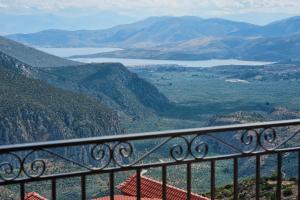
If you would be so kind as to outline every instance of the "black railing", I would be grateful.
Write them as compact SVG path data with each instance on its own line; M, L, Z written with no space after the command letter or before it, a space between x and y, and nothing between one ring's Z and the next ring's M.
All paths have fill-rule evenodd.
M297 137L300 132L300 120L282 121L222 126L172 131L156 132L102 137L45 142L0 146L0 187L19 186L12 191L18 190L18 197L11 197L24 200L27 192L26 185L34 182L49 181L51 186L48 196L52 199L57 199L57 181L74 177L81 179L77 183L80 188L80 199L87 199L87 177L99 174L109 174L107 182L110 199L114 199L115 189L117 180L115 174L119 172L132 171L136 172L136 196L139 200L143 195L141 191L141 173L143 169L157 168L161 174L162 190L161 199L167 199L168 168L172 166L185 166L186 179L180 181L185 182L186 192L186 199L190 199L192 192L192 184L193 176L192 164L203 163L209 163L210 173L208 184L211 190L206 194L212 199L216 199L216 162L227 160L232 160L233 176L233 199L239 199L239 176L240 160L244 158L250 158L255 160L255 199L259 199L261 191L261 156L276 155L276 191L274 195L276 199L282 199L282 186L283 176L282 172L284 155L294 152L298 154L297 158L299 162L300 154L300 138ZM295 168L300 169L300 163L290 163ZM295 179L299 182L300 171ZM298 194L300 189L298 186Z

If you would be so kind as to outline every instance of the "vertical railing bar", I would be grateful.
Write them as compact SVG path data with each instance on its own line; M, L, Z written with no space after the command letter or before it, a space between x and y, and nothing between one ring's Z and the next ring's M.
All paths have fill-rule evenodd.
M83 175L81 177L81 198L82 200L86 200L86 177L87 176Z
M234 182L233 184L234 188L233 186L234 198L232 199L237 200L238 198L238 191L239 193L238 184L238 158L234 158L234 170L233 168L234 172L234 177L232 178L234 178L233 182Z
M167 200L167 168L168 167L164 166L162 168L162 200Z
M258 154L256 157L256 200L259 200L260 198L260 176L261 178L260 171L260 165L261 165L260 163L261 159L260 161L260 157Z
M51 182L51 188L52 186L51 192L51 197L52 195L51 199L53 200L56 200L56 179L52 179Z
M141 169L137 169L136 172L136 196L137 198L135 199L140 200L141 198Z
M282 168L282 154L280 151L277 155L277 182L276 197L277 200L281 200L281 196L282 182L282 170L281 172Z
M211 181L210 180L211 185L210 187L211 193L210 191L211 195L211 200L214 200L215 198L215 160L212 160L211 163L211 173L210 177Z
M191 163L188 163L187 166L187 198L188 200L191 199Z
M110 187L110 200L114 200L114 174L112 171L109 175L110 179L109 177L110 181L109 180Z
M300 151L298 151L298 192L297 197L298 195L297 199L300 200Z
M20 198L21 200L25 200L25 184L24 183L20 183Z

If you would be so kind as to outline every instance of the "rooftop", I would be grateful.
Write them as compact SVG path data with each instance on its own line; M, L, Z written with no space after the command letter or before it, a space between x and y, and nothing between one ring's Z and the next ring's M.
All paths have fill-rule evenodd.
M27 193L25 197L25 200L48 200L46 198L39 195L38 193L34 192L29 192L31 193Z
M141 196L143 200L158 200L163 198L162 193L163 183L145 176L141 176ZM127 200L136 199L136 185L137 181L136 179L137 175L135 174L119 185L117 187L121 192L124 195L116 195L115 198L122 200ZM180 189L170 185L166 185L167 194L167 199L172 200L179 200L186 199L187 195L187 191ZM193 193L191 193L191 200L209 200L209 198ZM105 198L100 198L94 200L105 200L110 198L108 197L103 197Z

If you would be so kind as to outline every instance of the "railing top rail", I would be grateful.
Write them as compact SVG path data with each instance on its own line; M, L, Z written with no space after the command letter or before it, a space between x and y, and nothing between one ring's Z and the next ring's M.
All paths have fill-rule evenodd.
M29 143L9 145L4 145L0 146L0 153L4 153L8 152L17 151L32 150L46 148L52 148L69 146L84 145L100 143L105 143L118 141L137 140L141 140L155 138L172 137L197 134L200 135L211 133L216 133L221 132L243 130L264 128L279 127L296 125L300 125L300 119L293 119L295 120L290 120L274 121L266 122L252 123L232 125L219 126L199 128L187 129L175 130L154 132L140 133L119 135L105 136L87 138L83 138L66 140L61 140L42 142Z

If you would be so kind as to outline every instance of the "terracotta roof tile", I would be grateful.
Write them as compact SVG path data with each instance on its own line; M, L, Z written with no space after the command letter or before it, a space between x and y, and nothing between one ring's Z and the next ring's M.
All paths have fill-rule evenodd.
M153 198L157 198L162 199L162 182L157 181L152 179L145 176L141 176L141 195L142 197ZM132 176L124 182L117 186L118 189L124 194L131 196L135 196L136 194L136 175ZM167 185L167 199L172 200L181 200L186 199L187 193L186 191L175 187L170 185ZM192 193L191 196L191 200L209 200L209 198L196 194Z
M37 193L35 192L29 192L31 193L27 193L25 197L25 200L47 200L47 199L41 196Z
M118 195L115 195L114 198L114 200L136 200L136 197L134 196ZM110 196L106 196L108 197L104 197L95 199L93 200L110 200ZM154 198L141 198L141 200L160 200L162 199Z

